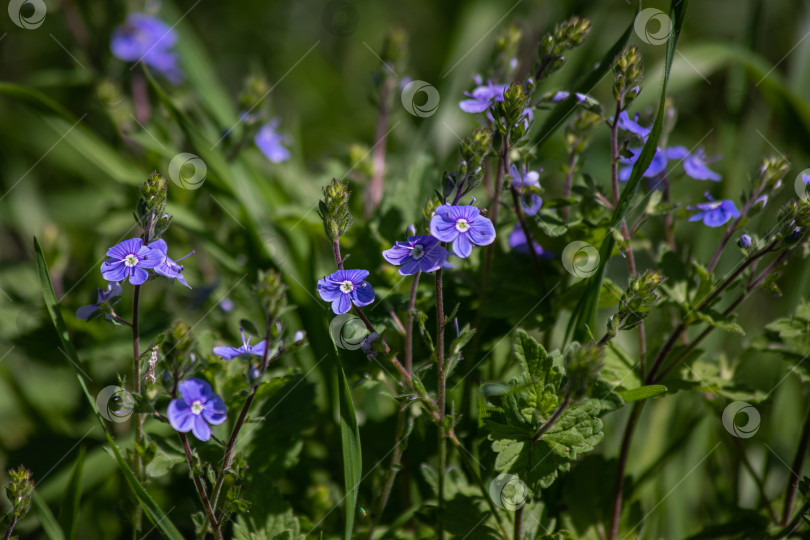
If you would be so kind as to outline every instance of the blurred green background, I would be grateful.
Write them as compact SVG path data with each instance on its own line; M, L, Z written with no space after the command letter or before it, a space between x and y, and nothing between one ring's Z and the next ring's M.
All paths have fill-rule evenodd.
M573 14L590 17L595 27L587 44L570 55L567 67L543 84L550 90L564 88L601 55L632 20L635 7L624 1L351 1L357 20L324 21L325 2L102 2L67 0L47 2L47 18L38 29L22 30L0 13L0 388L0 470L23 463L32 470L42 499L56 512L80 447L88 450L78 538L116 538L129 511L126 490L43 309L33 262L33 235L41 240L68 325L96 392L129 370L130 341L126 330L70 316L102 283L99 268L107 248L128 234L137 186L153 170L166 171L170 160L181 151L199 154L208 165L207 181L196 191L170 185L170 211L176 218L167 239L173 257L197 249L185 272L193 290L159 281L144 290L143 332L147 341L178 317L192 325L203 350L234 339L239 317L255 315L248 287L258 269L273 265L282 270L298 308L289 323L308 332L311 345L278 369L300 370L306 379L287 406L276 408L266 421L280 429L276 437L306 441L276 484L297 513L316 523L339 498L342 477L333 404L336 389L325 304L315 297L315 280L332 270L331 255L315 210L321 187L332 177L355 179L358 196L370 158L352 163L350 148L362 157L373 143L378 109L371 98L384 34L396 25L410 36L405 76L436 86L442 99L435 116L413 117L394 99L382 217L346 240L354 265L381 275L377 294L396 303L405 292L378 253L418 218L421 205L457 158L457 141L477 125L475 119L457 107L490 53L495 35L513 21L521 25L525 39L521 59L528 70L540 35ZM670 96L680 113L670 144L700 145L723 158L713 166L724 178L713 194L736 200L747 187L762 155L780 153L791 156L790 181L810 163L810 1L692 1L673 69ZM646 517L644 538L683 538L728 515L731 505L752 506L755 495L749 477L728 476L736 451L718 419L706 414L702 396L683 392L647 409L634 446L629 474L652 470L639 494L644 506L633 514ZM129 96L133 71L109 54L109 35L130 11L152 10L177 29L186 84L167 89L169 99L192 125L185 133L151 92L151 116L145 125L134 119ZM273 87L269 99L292 149L291 161L274 166L251 144L236 161L225 163L213 143L238 120L237 98L247 75L265 75ZM789 377L763 407L760 434L769 446L750 440L745 444L774 494L782 489L800 425L804 403L796 381ZM367 470L391 447L394 405L382 397L384 386L373 378L355 388ZM743 306L740 323L752 335L774 318L788 314L808 292L808 269L796 259L781 282L783 297L765 302L759 295ZM717 333L709 346L741 361L742 376L764 392L780 383L784 369L774 358L741 353L747 340ZM181 529L188 532L195 505L187 475L178 469L154 483L153 494ZM659 90L664 49L635 39L646 61L645 88L635 110L649 111ZM543 187L553 196L562 190L563 141L558 134L537 158ZM720 234L684 223L676 229L680 246L700 258L709 257ZM584 168L599 183L608 184L607 129L598 132ZM610 460L618 452L624 411L607 418L605 440L597 451ZM674 200L697 203L703 187L683 181L673 187ZM410 443L411 463L420 463L420 444L436 435L423 426ZM771 224L778 205L794 195L792 184L756 219ZM681 451L659 468L649 469L664 449L683 438ZM41 538L36 512L18 527L22 537ZM370 368L359 353L346 362L355 382ZM597 476L578 478L592 489L609 493L613 485ZM375 500L370 484L361 487L360 505ZM609 99L610 80L603 80L593 95ZM226 296L237 304L230 314L217 305ZM668 8L665 2L644 2L644 7ZM126 425L114 425L126 441ZM337 510L325 519L341 522Z

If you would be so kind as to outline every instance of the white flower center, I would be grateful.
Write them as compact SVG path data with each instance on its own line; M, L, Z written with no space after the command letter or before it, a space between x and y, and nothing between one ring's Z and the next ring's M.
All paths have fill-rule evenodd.
M354 289L354 285L351 281L347 280L344 280L340 285L340 290L344 293L348 294L349 293Z
M418 244L413 247L412 251L412 255L411 255L414 260L418 260L422 258L424 255L424 246L420 244Z
M126 256L124 260L124 264L129 267L134 267L138 264L139 260L134 254L130 254Z
M196 400L192 403L191 408L191 412L195 415L200 415L202 412L204 408L202 403L201 400Z
M463 233L464 232L468 231L470 227L469 223L466 219L462 218L461 218L456 221L455 227L458 231Z

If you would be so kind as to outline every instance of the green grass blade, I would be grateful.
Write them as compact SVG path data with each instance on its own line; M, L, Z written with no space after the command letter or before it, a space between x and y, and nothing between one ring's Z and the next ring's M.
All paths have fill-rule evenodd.
M40 494L35 490L32 499L32 505L39 519L41 526L49 540L65 540L65 536L57 520L49 508Z
M37 270L45 304L64 351L70 362L76 371L76 375L82 390L103 429L110 447L127 483L141 504L144 512L158 530L171 540L183 540L183 537L138 481L114 441L102 417L96 407L95 400L88 390L75 349L70 341L67 329L58 307L58 302L54 293L46 261L39 240L34 237Z
M338 364L340 415L340 424L344 471L345 491L344 509L345 513L345 540L351 540L355 515L358 490L362 475L362 461L359 430L349 386L342 366Z
M63 531L67 532L67 539L72 540L75 538L78 521L82 491L82 477L86 452L84 447L81 447L73 469L70 481L65 492L58 516L58 520Z
M670 73L677 44L688 5L688 0L672 0L669 14L673 24L673 29L668 39L663 82L659 100L658 109L651 132L633 168L630 176L621 194L610 220L610 227L618 226L624 218L639 188L643 173L647 170L655 154L663 128L666 97ZM573 329L573 339L578 340L586 340L589 334L589 328L594 328L596 324L596 313L601 289L608 261L615 245L615 240L610 231L605 235L600 248L600 263L596 273L590 277L585 293L581 298L573 314L566 335Z
M625 403L628 403L653 397L664 394L667 390L666 386L660 385L648 385L633 389L617 392Z

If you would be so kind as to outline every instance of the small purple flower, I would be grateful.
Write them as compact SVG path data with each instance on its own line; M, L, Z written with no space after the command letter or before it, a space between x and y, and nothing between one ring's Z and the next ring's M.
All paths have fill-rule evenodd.
M342 314L350 311L352 302L359 307L365 306L373 302L375 295L373 288L365 279L370 273L365 270L339 270L317 282L317 291L323 300L331 303L332 310L336 314Z
M246 338L244 330L240 328L242 339L242 346L238 347L223 346L219 346L212 348L215 354L228 361L241 356L248 357L252 355L263 357L265 353L266 343L266 339L254 345L249 344L250 337Z
M751 247L752 243L752 238L747 234L742 234L738 240L738 246L745 249Z
M128 278L131 285L139 285L145 282L148 277L147 269L152 269L162 264L165 255L159 250L144 246L141 238L134 238L122 242L107 250L107 256L111 257L101 265L102 276L106 281L121 282Z
M516 223L514 228L508 239L509 247L518 253L529 254L529 247L527 242L525 233L519 223ZM542 259L551 259L555 257L555 255L544 250L537 242L533 240L532 243L535 253Z
M668 159L677 159L682 161L685 173L692 178L698 180L702 180L721 181L721 175L709 169L706 157L702 148L698 148L695 152L689 152L684 146L675 146L666 149L666 155Z
M518 170L514 163L509 170L512 178L512 184L520 193L521 204L526 214L530 216L535 216L542 206L542 199L539 195L528 190L523 190L524 187L533 187L540 188L539 179L539 171L526 172L525 167L522 175ZM529 193L522 193L525 191Z
M93 314L104 306L109 306L110 308L118 302L120 299L113 301L111 299L119 297L122 293L122 288L120 284L116 282L112 282L107 285L107 290L99 288L95 296L97 301L93 304L84 306L79 308L76 312L76 318L87 321ZM109 313L106 316L107 320L113 320Z
M173 28L156 18L144 14L134 13L128 16L125 22L113 31L110 44L113 55L122 61L133 62L143 61L146 65L160 73L170 81L176 84L182 82L183 75L178 65L178 57L174 51L174 47L177 41L177 35Z
M178 388L181 398L173 399L168 406L167 415L171 426L177 431L183 433L192 432L195 437L201 441L208 441L211 436L211 429L209 425L221 425L227 418L227 408L221 397L213 392L211 386L206 381L195 378L189 378L179 383Z
M480 86L476 88L470 93L464 94L472 99L463 100L459 104L460 108L465 112L470 113L480 113L486 111L494 102L503 101L503 95L505 91L509 86L505 84L496 85L490 82L486 85Z
M409 236L406 242L397 241L392 248L382 252L383 257L391 264L400 266L399 271L400 275L413 275L419 271L426 272L433 272L440 268L448 256L446 249L439 244L439 240L428 235Z
M688 207L689 210L699 210L698 214L691 216L688 221L703 221L704 224L710 227L718 227L723 225L733 218L738 218L740 214L731 200L727 200L715 201L707 192L705 195L710 202L703 203L699 203L694 207Z
M233 300L228 297L224 297L219 303L219 307L226 313L232 312L235 306Z
M652 178L663 172L666 168L667 162L667 157L666 152L658 148L647 170L643 173L643 177ZM629 180L633 166L640 156L642 148L627 148L633 154L630 158L620 157L620 163L625 164L619 171L619 180L624 181Z
M194 251L176 261L169 258L167 254L168 247L166 243L163 239L159 239L149 245L149 247L156 249L163 254L163 262L154 269L156 273L165 277L172 279L176 279L184 285L191 289L182 274L184 267L178 264L178 262L194 254Z
M430 229L431 235L443 242L452 242L452 250L459 258L466 258L471 254L473 245L480 246L488 245L494 242L496 235L495 229L490 219L480 215L479 208L470 205L460 206L442 205L436 209L435 213L430 222Z
M274 163L279 163L287 160L290 156L289 150L282 145L286 137L276 131L280 124L280 120L276 118L261 127L256 134L254 140L255 144L270 161Z
M631 120L627 112L624 111L619 114L618 128L627 131L637 136L645 142L651 132L651 128L645 128L638 124L638 115L636 115L635 120Z

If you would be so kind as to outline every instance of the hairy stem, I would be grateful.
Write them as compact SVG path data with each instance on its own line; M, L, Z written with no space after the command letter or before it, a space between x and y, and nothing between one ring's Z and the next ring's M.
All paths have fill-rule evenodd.
M207 517L212 526L215 537L219 540L223 540L220 524L217 520L212 506L199 476L195 474L193 458L187 437L185 433L179 432L178 434L183 445L188 463L190 468L194 484L204 508Z
M569 198L573 181L573 177L576 169L577 159L577 155L576 151L572 151L569 156L568 167L563 188L563 198ZM570 212L570 207L566 205L561 210L563 220L567 222L569 220Z
M392 76L386 76L380 88L379 112L374 141L372 157L373 174L370 182L367 187L365 195L365 216L367 220L379 206L383 195L383 178L385 167L386 145L389 111L389 97L396 84L396 78Z
M416 296L418 287L419 280L421 275L421 271L418 271L414 276L410 296L405 331L405 368L409 374L412 373L413 355L413 328Z
M4 540L10 540L12 532L17 523L18 519L18 516L14 515L10 521L4 536Z

